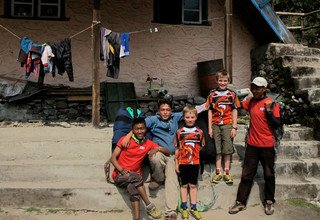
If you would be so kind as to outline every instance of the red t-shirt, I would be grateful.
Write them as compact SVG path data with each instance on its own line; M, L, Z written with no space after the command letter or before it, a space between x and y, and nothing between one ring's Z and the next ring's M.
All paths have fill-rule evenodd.
M179 160L179 164L198 164L200 163L199 156L201 148L201 147L205 146L205 142L202 130L196 127L189 128L185 127L178 129L174 143L175 147L179 150L179 154L178 156Z
M118 142L117 147L119 147L122 149L120 154L117 160L120 166L130 171L135 172L142 174L142 162L145 157L150 150L154 148L160 148L159 145L148 139L147 139L139 145L132 137L130 140L128 148L123 148L121 147L121 143L124 137L122 137ZM113 174L112 172L112 177L114 180L117 174L118 174L118 170L114 169Z
M263 99L254 99L254 97L250 103L251 98L247 99L242 102L242 107L249 112L250 116L250 126L247 143L250 145L258 147L274 147L275 143L275 138L273 133L273 129L270 126L267 117L265 106L266 101L270 100L273 101L272 98L267 97ZM276 117L280 117L280 107L278 103L276 103L273 109L273 115Z
M212 110L213 110L212 119L211 119L213 124L219 125L232 124L232 110L240 107L240 102L237 96L233 91L228 89L224 90L222 90L218 88L218 89L210 91L210 93L206 101L206 108Z

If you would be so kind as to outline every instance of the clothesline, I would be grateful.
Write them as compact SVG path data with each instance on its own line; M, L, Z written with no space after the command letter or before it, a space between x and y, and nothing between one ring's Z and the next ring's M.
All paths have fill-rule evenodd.
M159 30L160 29L156 27L154 28L142 29L142 30L127 32L130 34L134 34L144 32L150 32L150 33L154 32L158 32ZM100 21L96 21L95 23L84 29L69 37L71 39L97 25L102 23ZM18 39L20 40L22 38L18 36L18 35L11 31L7 28L0 24L1 29L2 28L14 36ZM204 22L208 21L224 19L224 16L220 16L222 17L217 17L205 20L202 21ZM165 25L167 26L162 26L161 29L176 27L173 25Z

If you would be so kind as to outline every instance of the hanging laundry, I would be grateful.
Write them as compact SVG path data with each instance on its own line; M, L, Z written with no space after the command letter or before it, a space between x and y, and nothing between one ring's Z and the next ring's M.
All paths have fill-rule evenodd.
M27 61L28 54L32 44L31 38L30 40L28 37L23 37L20 41L20 47L17 59L17 62L18 60L21 64L22 67Z
M130 38L129 33L121 33L120 36L120 45L121 43L120 50L120 58L122 58L128 56L129 56L129 44Z
M53 68L53 62L52 57L53 59L54 55L50 46L49 45L45 45L44 48L44 50L41 57L41 61L44 67L44 72L45 74L50 73L52 72Z
M65 38L64 40L57 43L48 43L51 48L54 55L54 57L52 57L53 65L52 74L55 75L55 66L58 70L58 74L62 75L66 70L69 80L70 81L74 81L73 70L72 62L71 49L71 41L69 38Z
M112 31L103 27L101 27L100 30L100 59L101 61L105 61L105 66L107 66L107 62L109 58L109 43L107 39L107 37Z

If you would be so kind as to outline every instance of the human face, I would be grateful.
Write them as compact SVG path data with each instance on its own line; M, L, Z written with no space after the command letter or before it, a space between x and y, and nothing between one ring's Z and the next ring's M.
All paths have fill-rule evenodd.
M137 123L139 124L135 124L133 127L133 134L140 140L144 138L147 130L145 125L142 123Z
M159 114L160 116L164 121L168 120L172 113L172 111L171 107L167 104L162 104L161 106L160 104L159 110Z
M188 113L185 113L183 117L185 122L186 126L190 127L194 126L197 119L197 117L195 113L191 112L186 112Z
M226 76L219 76L218 78L218 82L219 88L224 90L225 89L226 89L229 83L229 78Z
M254 84L251 84L251 89L250 89L254 97L254 98L258 98L258 99L263 97L266 90L266 87L262 86L258 86Z

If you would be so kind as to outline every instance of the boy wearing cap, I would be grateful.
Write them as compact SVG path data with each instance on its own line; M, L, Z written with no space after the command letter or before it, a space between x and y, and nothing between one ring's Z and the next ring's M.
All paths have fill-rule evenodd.
M222 179L229 185L233 184L233 180L230 173L230 169L231 157L234 152L233 143L233 139L237 133L237 118L238 114L237 110L240 106L239 100L236 94L231 90L227 88L230 81L229 74L223 70L217 73L218 81L218 88L214 90L211 90L206 102L206 107L209 108L208 115L208 126L209 136L214 139L216 151L216 171L215 175L212 179L212 182L217 184ZM222 167L222 159L224 163L224 170Z
M251 92L253 93L253 97L245 100L241 103L243 108L249 112L250 118L250 125L248 134L247 145L243 166L241 181L239 185L235 204L229 209L229 214L235 214L246 209L247 200L249 196L253 182L254 177L257 171L258 164L260 161L264 171L265 189L264 187L265 205L265 214L270 215L274 214L274 206L275 198L274 200L275 188L275 173L274 169L275 155L275 151L274 147L276 143L272 127L279 127L281 123L280 120L280 106L276 102L273 108L272 107L273 100L269 97L266 97L267 81L262 77L256 77L251 84Z

